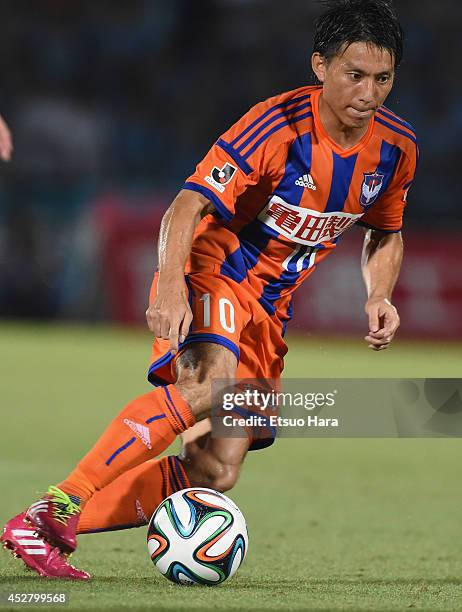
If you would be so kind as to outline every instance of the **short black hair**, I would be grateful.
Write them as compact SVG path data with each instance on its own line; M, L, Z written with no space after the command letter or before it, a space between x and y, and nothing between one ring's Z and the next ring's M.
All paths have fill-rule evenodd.
M319 0L326 8L325 12L316 19L315 26L313 53L318 52L329 61L343 49L356 42L363 42L373 44L382 49L387 50L394 56L396 69L402 61L404 41L403 31L394 8L390 1L384 0Z

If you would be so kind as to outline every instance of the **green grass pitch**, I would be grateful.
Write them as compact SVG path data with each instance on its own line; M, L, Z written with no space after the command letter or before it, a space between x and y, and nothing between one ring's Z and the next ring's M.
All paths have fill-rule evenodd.
M66 610L132 609L137 610L462 610L462 535L461 441L451 439L279 440L271 449L249 454L238 485L230 494L247 517L250 537L249 553L244 565L231 581L217 588L176 587L157 574L145 549L145 529L81 537L74 563L92 572L93 580L86 584L46 581L24 570L21 563L0 549L0 592L68 592L70 600ZM96 328L2 325L0 331L1 444L0 457L1 490L0 523L22 509L50 484L60 480L90 446L104 426L126 401L150 388L143 379L150 346L150 333ZM409 344L399 339L389 352L375 354L368 350L362 340L336 341L305 337L291 339L285 374L295 377L366 376L460 377L460 344Z

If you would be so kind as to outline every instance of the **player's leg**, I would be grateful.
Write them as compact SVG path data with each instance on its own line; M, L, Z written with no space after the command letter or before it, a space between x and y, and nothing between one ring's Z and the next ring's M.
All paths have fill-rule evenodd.
M211 278L207 275L195 275L197 286L191 281L194 291L192 302L195 320L193 324L192 335L190 342L196 342L204 337L208 340L219 344L210 344L212 353L210 361L205 370L218 378L233 377L225 362L220 368L220 361L216 354L226 354L228 360L235 374L237 347L241 331L250 318L250 314L246 310L242 311L241 306L235 295L236 289L228 286L219 279L215 279L215 287L210 287ZM75 547L75 528L78 518L80 508L75 508L77 500L72 499L72 491L66 492L59 491L59 496L45 496L38 504L34 504L34 513L39 517L45 513L54 515L49 518L55 523L62 523L64 530L69 537L64 548L68 550ZM175 431L182 431L179 425L185 416L181 414L176 397L167 394L161 389L156 391L164 393L166 397L161 396L165 406L164 413L147 417L146 423L137 423L143 427L148 425L150 440L154 438L154 434L160 432L158 427L155 432L151 432L151 422L156 425L162 425L169 421ZM116 449L109 457L106 464L117 464L128 448L140 447L143 453L147 436L145 429L136 427L136 422L127 422L127 415L121 414L122 419L125 430L138 434L129 439L129 444L126 443ZM205 390L207 383L202 369L201 378L191 386L188 398L192 403L200 399L199 388L202 384ZM236 315L232 322L232 332L227 329L223 333L223 322L222 311L223 299L230 310L229 317L233 311ZM194 383L191 373L198 358L194 357L189 359L182 388L187 392L188 384ZM152 394L147 394L142 397L140 402L132 402L127 408L132 410L138 405L139 410L143 411L143 404L148 403L151 412L153 402L148 401ZM164 364L173 360L169 352L157 351L158 361ZM203 409L210 410L210 392L207 393L208 402L198 402L198 413ZM174 436L159 436L162 443L162 448L166 448ZM150 448L149 458L162 451L157 448ZM136 460L135 464L145 460L143 455ZM181 397L189 411L193 413L185 399ZM204 293L209 298L209 302L203 302ZM172 469L172 475L175 470L175 462L171 461ZM200 351L200 344L194 346L195 351ZM90 490L97 487L94 483L90 483ZM162 342L155 342L154 346L159 345L162 350ZM71 568L68 564L66 571L71 575ZM14 544L20 546L20 541L16 538ZM125 470L126 466L118 470L118 474ZM169 385L166 390L174 389L173 385ZM42 565L46 565L48 559L44 559ZM177 479L181 473L176 469ZM175 380L174 375L166 380ZM207 313L207 325L205 307L209 309ZM231 352L226 351L231 346ZM152 357L156 357L155 350ZM220 332L226 337L221 337ZM220 343L227 347L220 346Z
M182 434L183 449L179 456L150 461L131 470L94 495L83 511L79 525L79 533L88 533L142 525L146 523L154 510L165 497L176 491L189 486L208 486L215 489L228 490L235 480L244 454L240 457L239 450L241 443L244 450L250 445L252 449L263 448L271 444L275 431L251 430L249 441L233 440L223 440L223 453L228 453L228 441L232 452L237 449L237 460L227 460L227 456L222 456L222 443L210 440L211 419L204 419ZM272 379L276 385L283 367L283 356L286 350L279 331L268 319L256 327L244 329L240 339L241 356L236 375L239 379ZM178 360L177 365L180 369L182 364L195 368L186 354L184 361ZM169 374L164 368L162 374L165 379Z
M35 529L26 519L26 513L22 512L10 520L4 527L0 540L4 548L12 552L15 557L21 558L26 566L41 576L49 578L61 578L77 580L90 580L90 574L71 565L66 555L61 552L59 548L53 547L45 540L39 537Z
M178 490L192 486L208 486L219 490L236 478L241 461L245 455L249 444L248 440L230 440L234 448L228 451L210 440L210 423L208 419L198 423L183 435L183 449L180 457L171 456L152 461L148 461L126 472L94 495L82 511L78 527L78 533L84 533L134 527L145 524L154 510L164 498ZM178 376L176 386L192 405L206 403L210 408L212 381L217 379L219 371L221 379L234 379L237 363L234 355L221 345L202 343L190 345L178 358L176 366ZM228 364L227 376L223 376L223 368L217 369L216 363L224 359Z
M92 449L82 460L74 471L58 487L68 495L78 499L81 504L89 499L95 491L103 488L124 472L163 452L177 436L210 413L210 399L209 380L231 378L235 375L239 354L238 347L240 334L250 316L235 295L236 288L230 285L226 279L205 274L195 274L187 277L189 296L194 318L192 328L180 355L174 361L168 349L159 355L159 349L165 348L165 341L155 340L152 367L167 363L178 370L167 379L175 384L167 384L129 403L113 421ZM156 277L151 292L151 300L155 293Z
M240 470L251 443L248 437L236 438L216 438L209 434L202 440L194 441L185 445L179 458L191 486L206 487L222 492L230 491L235 485L238 479Z
M239 470L249 446L249 439L213 439L208 432L195 438L190 434L179 456L171 456L149 461L125 473L108 486L94 495L84 509L81 515L77 532L81 534L124 529L146 525L157 506L168 496L182 489L195 486L211 488L224 492L232 489L238 477ZM209 430L209 420L200 423L204 423ZM194 434L193 428L187 432Z
M176 383L163 388L159 388L129 403L112 422L89 452L80 462L74 471L57 487L52 487L47 494L29 508L27 517L42 536L66 552L72 552L76 547L76 531L83 500L88 501L94 493L108 485L124 472L162 453L180 433L193 425L196 419L206 418L210 411L210 380L233 378L236 370L237 362L235 355L225 347L218 344L197 343L187 348L181 358L185 364Z
M76 534L94 533L139 527L147 524L153 512L163 499L181 489L189 487L189 482L181 463L176 456L171 455L148 461L124 473L102 490L96 492L85 506L80 515Z
M218 440L210 437L211 425L210 419L204 419L182 434L183 449L178 457L172 456L149 461L123 474L108 486L95 494L84 508L79 522L78 533L89 533L141 526L147 523L152 513L164 498L180 489L192 486L206 486L223 491L229 490L237 478L240 466L248 448L264 448L272 443L276 432L263 429L248 431L249 439L230 439ZM282 369L285 347L271 321L265 321L255 329L246 329L241 336L241 356L236 375L239 379L271 379L276 386ZM194 365L196 360L186 355L176 363L180 371L182 364L190 370L196 369L196 377L201 378L204 373ZM163 375L168 375L164 368Z
M178 456L172 455L150 460L124 473L102 490L96 492L85 506L80 516L76 534L93 533L138 527L147 524L153 512L163 499L177 491L189 487L190 483ZM210 430L210 419L204 419L196 424L181 435L183 446L190 448L193 443L203 446Z
M178 384L184 394L201 415L210 409L210 391L211 381L214 377L222 379L234 378L237 362L235 356L226 348L217 344L194 344L186 349L184 374L178 376ZM147 499L151 509L159 503L171 491L180 489L188 486L188 478L179 461L174 457L162 459L158 462L148 462L141 465L138 471L130 471L126 481L128 501L119 495L123 490L119 483L111 491L117 493L112 498L112 508L121 503L126 504L137 489L146 496L146 478L149 482L147 491L152 490L156 493L154 497L148 494ZM42 575L73 578L88 578L88 574L79 571L72 567L58 549L53 549L47 541L51 538L36 539L43 544L39 551L42 556L31 557L27 552L31 546L25 545L21 533L33 525L34 531L38 531L35 521L31 521L29 513L11 519L5 526L2 542L26 563L30 567ZM68 509L57 503L52 503L45 497L34 505L34 511L43 520L44 515L51 518L48 524L54 529L52 535L66 536L66 549L75 548L76 529L81 512L72 513L73 521L65 520L65 514ZM55 523L62 527L62 531L56 530ZM98 514L98 508L92 508ZM106 512L104 521L108 520Z

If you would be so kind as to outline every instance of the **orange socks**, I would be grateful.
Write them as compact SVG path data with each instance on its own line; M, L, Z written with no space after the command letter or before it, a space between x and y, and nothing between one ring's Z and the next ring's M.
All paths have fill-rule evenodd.
M160 454L171 444L177 435L190 427L196 422L189 406L173 384L166 387L160 387L130 402L112 422L94 446L80 462L77 467L58 487L70 495L78 496L82 501L82 507L96 491L108 485L123 473Z
M78 534L117 530L142 526L148 523L153 512L161 502L166 497L179 490L190 486L189 482L181 463L174 455L156 460L148 461L124 473L102 490L95 493L82 510L77 530Z

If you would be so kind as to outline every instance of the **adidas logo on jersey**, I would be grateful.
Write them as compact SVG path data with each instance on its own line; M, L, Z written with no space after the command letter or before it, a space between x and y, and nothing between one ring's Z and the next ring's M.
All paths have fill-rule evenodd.
M135 422L129 419L124 419L124 423L134 432L147 447L148 449L152 448L151 444L149 428L145 426Z
M295 185L306 188L308 188L314 191L318 188L316 186L314 183L312 176L309 174L304 174L304 175L300 177L295 181Z

